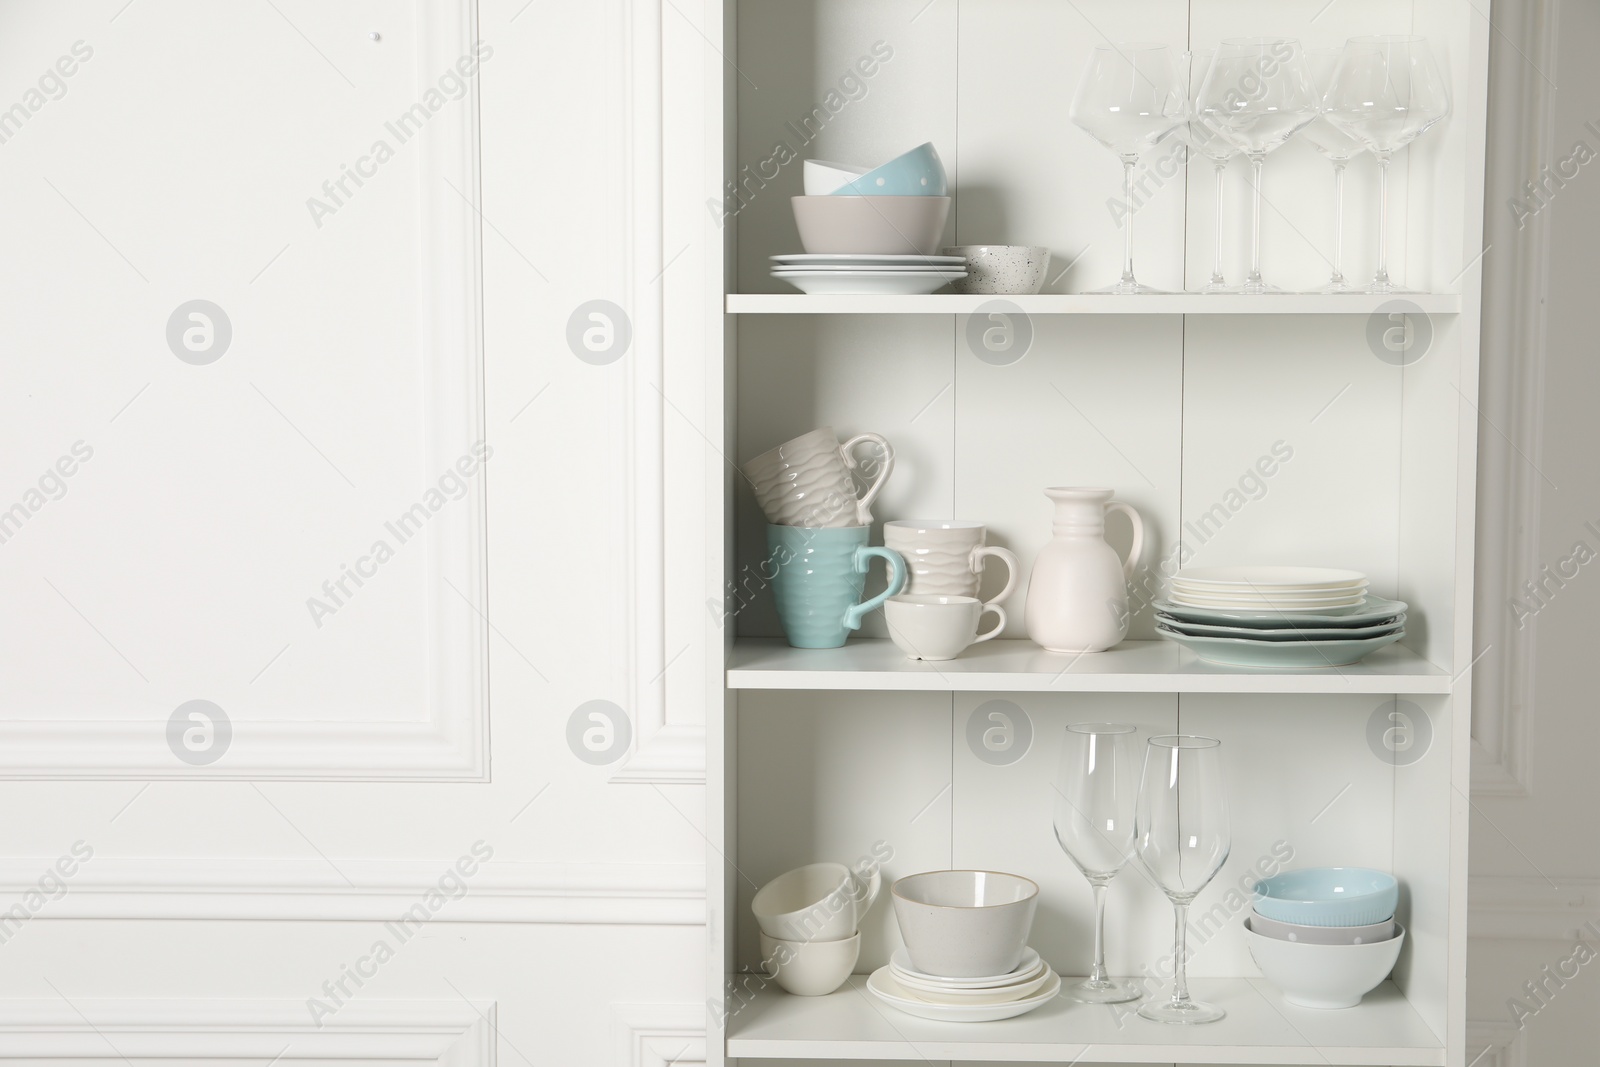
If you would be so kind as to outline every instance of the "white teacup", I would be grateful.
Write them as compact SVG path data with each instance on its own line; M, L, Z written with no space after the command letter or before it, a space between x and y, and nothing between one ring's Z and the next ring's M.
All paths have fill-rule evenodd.
M831 427L822 427L789 441L745 463L741 469L751 483L767 520L774 525L820 528L870 525L873 520L870 508L893 469L894 453L889 441L875 433L861 433L841 444ZM864 441L878 445L880 469L867 490L858 499L851 473L860 465L853 450Z
M1003 609L993 604L987 605L973 597L937 595L902 595L890 597L884 606L889 635L894 642L910 659L940 661L954 659L971 644L989 640L997 636L1005 626L1007 618ZM977 628L984 612L992 612L999 617L993 628L979 635Z
M834 941L797 941L773 938L765 934L759 935L763 969L775 978L779 986L791 994L803 996L822 996L833 992L841 986L854 970L860 951L860 934L856 933L848 938Z
M1020 572L1017 557L1006 548L986 545L987 530L983 523L958 520L893 520L884 523L884 545L901 554L907 564L908 578L905 593L910 595L937 594L972 597L979 596L980 579L989 558L1000 559L1007 569L1005 586L985 606L995 606L1005 601L1015 590Z
M751 906L762 932L773 938L794 941L836 941L849 938L857 932L861 920L876 899L881 888L881 871L875 867L865 883L846 865L833 862L819 862L791 870L770 881L756 893Z

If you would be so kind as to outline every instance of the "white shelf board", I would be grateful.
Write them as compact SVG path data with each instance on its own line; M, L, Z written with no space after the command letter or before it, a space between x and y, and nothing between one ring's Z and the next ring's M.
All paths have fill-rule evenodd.
M956 660L935 663L909 660L887 639L853 639L838 649L794 649L781 639L742 639L736 642L727 666L726 683L730 689L1034 692L1385 694L1448 694L1452 686L1451 676L1399 643L1378 651L1358 665L1304 670L1259 670L1216 666L1202 662L1189 651L1169 641L1127 641L1107 652L1075 656L1051 653L1026 640L997 640L973 646Z
M947 294L883 296L875 295L835 296L788 293L780 294L728 294L725 309L733 314L971 314L987 303L1003 299L1031 315L1076 314L1286 314L1302 315L1341 314L1370 315L1393 300L1405 300L1429 314L1459 314L1462 304L1459 294L1409 294L1401 296L1297 294L1254 296L1186 293L1124 297L1088 294L1050 294L1002 296Z
M1368 994L1357 1008L1325 1012L1292 1006L1261 979L1192 979L1191 995L1225 1008L1227 1017L1215 1023L1183 1027L1156 1023L1133 1016L1129 1006L1083 1005L1059 998L1021 1018L987 1023L934 1022L906 1015L874 998L866 989L866 975L854 975L842 989L825 997L791 997L769 982L747 1002L731 1001L725 1052L730 1059L862 1059L922 1061L977 1060L995 1062L1384 1065L1402 1067L1445 1064L1443 1044L1390 981Z

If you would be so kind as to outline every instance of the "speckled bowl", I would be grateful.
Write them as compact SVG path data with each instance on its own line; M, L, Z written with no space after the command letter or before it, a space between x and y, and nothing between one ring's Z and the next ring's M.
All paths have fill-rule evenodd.
M968 277L952 282L951 289L956 293L1025 295L1038 293L1045 282L1050 258L1050 251L1045 247L977 245L941 248L941 254L963 256L967 261Z

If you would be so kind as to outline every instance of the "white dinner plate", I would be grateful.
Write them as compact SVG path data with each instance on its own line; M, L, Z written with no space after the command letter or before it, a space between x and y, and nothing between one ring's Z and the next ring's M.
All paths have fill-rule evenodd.
M1003 986L1024 977L1032 977L1044 964L1037 951L1030 947L1025 949L1017 967L1003 975L964 977L934 975L919 971L912 964L907 950L902 946L892 954L890 963L897 973L904 974L917 981L933 986L970 989Z
M1173 577L1173 581L1203 587L1219 587L1248 590L1286 588L1314 588L1365 587L1368 580L1366 575L1358 571L1341 569L1289 566L1213 566L1180 569Z
M916 983L891 966L890 970L893 978L913 996L931 1003L953 1005L976 1005L1009 1003L1024 999L1043 988L1054 974L1046 964L1037 969L1038 973L1026 980L1009 985L978 989L944 988L932 988Z
M1173 591L1170 598L1173 603L1182 606L1226 610L1230 609L1316 610L1358 606L1365 602L1364 593L1340 597L1292 598L1288 597L1238 598L1199 597Z
M1333 590L1302 591L1262 591L1258 593L1236 592L1219 592L1208 590L1198 590L1174 583L1171 588L1172 594L1191 601L1215 602L1300 601L1350 600L1365 595L1365 589L1361 588Z
M953 281L966 277L966 272L902 271L786 271L773 274L808 294L835 295L916 295L932 293Z
M1407 612L1408 603L1369 595L1360 606L1296 612L1255 609L1211 609L1180 605L1167 600L1155 600L1152 605L1159 611L1185 621L1230 625L1243 625L1255 628L1287 627L1308 625L1334 627L1370 625Z
M892 267L922 266L965 269L966 259L961 256L873 254L801 254L777 255L769 257L775 263L788 267L840 266L846 267L874 265Z
M996 1021L1022 1015L1052 1000L1061 992L1061 978L1051 970L1044 986L1026 998L1001 1004L963 1005L935 1004L918 998L898 982L887 965L872 973L867 982L868 990L887 1004L910 1015L930 1020L958 1022L979 1022Z
M965 268L958 266L933 265L825 265L775 266L769 272L777 277L798 273L826 273L830 274L851 273L890 273L894 272L915 273L936 273L951 277L966 274Z

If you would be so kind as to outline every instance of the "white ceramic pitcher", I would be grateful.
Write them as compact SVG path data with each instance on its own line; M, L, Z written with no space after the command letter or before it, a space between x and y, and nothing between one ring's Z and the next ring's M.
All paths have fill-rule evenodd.
M1045 495L1055 502L1052 539L1040 552L1033 565L1024 617L1030 638L1049 651L1068 653L1100 652L1117 645L1126 635L1128 624L1127 584L1142 550L1143 526L1141 517L1130 505L1114 500L1110 489L1061 487L1045 489ZM1105 514L1109 511L1122 511L1133 524L1133 539L1128 558L1123 561L1104 539Z

